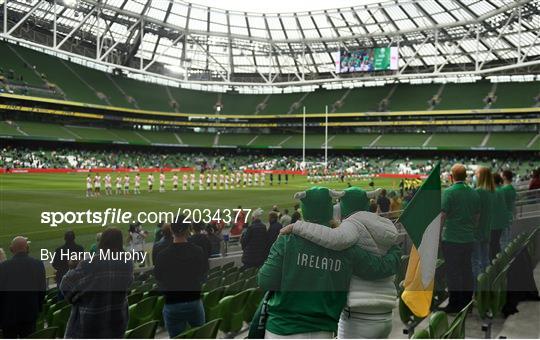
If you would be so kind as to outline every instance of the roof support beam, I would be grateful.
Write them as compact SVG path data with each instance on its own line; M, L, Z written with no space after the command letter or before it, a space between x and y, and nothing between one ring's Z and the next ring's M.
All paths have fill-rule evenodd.
M23 18L18 21L8 32L7 30L7 34L10 35L22 24L41 6L44 2L44 0L40 0L33 6L31 10L26 13ZM5 1L4 5L5 9L4 12L5 18L4 22L5 30L7 29L7 1Z
M95 13L96 7L94 6L78 24L78 25L73 28L56 47L56 49L59 49L72 35L82 27L91 16Z

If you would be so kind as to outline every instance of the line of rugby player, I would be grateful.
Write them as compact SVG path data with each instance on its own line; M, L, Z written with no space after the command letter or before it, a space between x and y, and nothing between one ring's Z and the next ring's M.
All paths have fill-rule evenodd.
M182 191L192 190L196 190L196 183L198 190L226 190L238 188L265 186L266 178L266 174L238 172L234 172L229 174L217 173L198 173L198 182L196 173L182 174ZM130 193L131 181L131 176L127 173L123 175L118 175L114 178L109 174L104 175L104 191L105 195L127 195ZM102 182L101 174L97 173L93 177L89 173L86 178L86 197L100 197ZM136 173L134 180L133 194L137 195L141 193L141 177L140 173ZM159 177L159 192L166 192L166 176L164 172L160 172ZM179 191L179 175L175 172L171 178L172 187L172 191ZM150 172L147 176L147 191L152 193L154 186L154 174ZM113 192L113 179L115 184L115 189Z

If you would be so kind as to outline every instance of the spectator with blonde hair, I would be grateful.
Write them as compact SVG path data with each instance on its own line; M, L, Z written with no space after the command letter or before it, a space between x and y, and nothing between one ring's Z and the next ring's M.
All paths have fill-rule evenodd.
M444 308L447 313L456 313L460 311L470 302L474 285L471 259L480 209L479 194L465 183L467 175L465 166L461 164L454 164L451 169L451 177L453 184L442 193L441 223L443 227L442 246L444 257L449 296L449 304Z
M489 244L494 208L495 186L492 174L490 169L482 166L477 169L475 174L477 179L477 185L476 192L478 193L480 200L480 213L477 227L474 234L475 240L472 256L472 264L474 279L489 265Z

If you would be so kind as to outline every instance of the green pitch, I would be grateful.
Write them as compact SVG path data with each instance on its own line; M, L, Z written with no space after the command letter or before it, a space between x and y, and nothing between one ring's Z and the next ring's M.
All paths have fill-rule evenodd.
M41 248L52 250L62 244L64 231L70 229L76 232L77 242L87 249L95 240L96 233L103 229L99 226L80 224L71 225L63 224L55 228L41 223L41 213L45 211L104 211L108 208L115 208L134 213L142 211L167 211L176 212L178 208L207 209L214 211L218 209L233 209L240 205L244 208L264 208L265 214L276 204L280 210L287 208L290 212L296 202L292 197L294 193L311 187L304 176L289 176L289 184L274 185L270 187L268 175L265 187L252 187L229 190L198 191L198 185L195 191L172 191L171 174L167 174L165 193L159 193L154 182L154 191L149 194L146 190L146 174L141 175L141 195L117 195L105 196L103 182L101 197L85 198L86 174L11 174L9 175L0 175L0 246L8 252L10 240L17 235L27 236L31 241L31 251L33 255L38 255ZM399 182L393 179L375 179L375 187L396 188ZM343 189L347 187L347 183L329 182L323 185L330 188ZM367 189L368 180L351 183ZM155 225L148 224L143 226L152 236ZM128 224L111 224L127 232ZM133 188L133 173L131 187Z

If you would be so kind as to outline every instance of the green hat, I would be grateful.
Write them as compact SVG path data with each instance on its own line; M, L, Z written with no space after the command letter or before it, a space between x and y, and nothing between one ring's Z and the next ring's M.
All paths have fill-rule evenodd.
M344 190L344 195L340 201L340 206L341 214L342 218L345 218L356 212L361 211L369 211L369 200L366 191L360 188L356 187L350 187Z
M303 219L306 221L323 225L328 226L333 217L332 198L339 194L334 191L327 188L315 186L303 192L296 193L294 197L296 199L300 199Z

